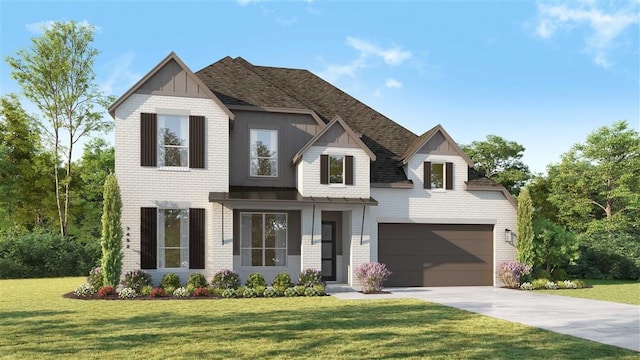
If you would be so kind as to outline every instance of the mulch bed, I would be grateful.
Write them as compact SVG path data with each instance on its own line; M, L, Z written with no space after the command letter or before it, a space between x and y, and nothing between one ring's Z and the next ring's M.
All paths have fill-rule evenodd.
M206 296L194 297L192 296L180 298L171 296L156 297L144 296L140 296L130 299L124 299L120 298L116 295L111 295L103 297L91 296L93 297L84 297L78 296L73 292L67 292L69 293L63 294L63 298L81 300L208 300L216 300L221 298L213 296Z

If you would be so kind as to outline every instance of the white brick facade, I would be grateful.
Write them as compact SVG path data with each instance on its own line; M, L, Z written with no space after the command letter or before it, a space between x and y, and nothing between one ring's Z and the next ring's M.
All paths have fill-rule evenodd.
M494 224L494 287L502 285L495 275L496 266L506 260L513 260L516 256L516 251L513 244L505 242L505 229L515 230L516 224L516 212L513 206L504 196L501 192L487 191L465 191L465 185L468 175L467 164L460 156L437 155L428 155L418 153L411 158L405 168L408 178L413 181L414 185L413 189L388 189L376 188L372 189L372 197L379 201L379 206L372 209L375 224L371 229L373 238L377 240L377 223L394 222L432 223L437 224L447 223L458 224ZM454 166L454 183L453 190L443 190L439 189L429 190L423 188L423 165L424 161L439 162L452 162ZM373 240L372 261L377 258L377 241Z

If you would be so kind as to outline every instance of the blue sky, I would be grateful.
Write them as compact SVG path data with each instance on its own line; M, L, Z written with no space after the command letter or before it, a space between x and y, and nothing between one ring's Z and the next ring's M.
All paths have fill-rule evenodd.
M226 56L240 56L257 65L308 69L417 134L440 123L458 143L466 144L493 134L518 142L526 147L524 160L534 172L544 172L548 163L557 163L561 155L596 129L625 118L636 131L640 129L640 107L639 0L599 1L392 1L352 2L295 1L280 2L243 0L235 2L174 1L58 1L0 0L0 52L3 58L29 46L31 37L41 35L41 27L51 21L69 21L88 22L96 27L94 46L101 51L95 65L96 81L105 92L119 96L170 52L175 51L194 72ZM10 78L8 65L0 63L0 94L19 91L18 85Z

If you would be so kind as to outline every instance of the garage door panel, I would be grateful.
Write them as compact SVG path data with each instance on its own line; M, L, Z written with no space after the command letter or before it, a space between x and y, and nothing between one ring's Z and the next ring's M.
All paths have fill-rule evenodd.
M379 261L384 262L393 273L387 282L387 286L451 286L474 285L493 285L493 226L489 225L400 223L398 224L379 224L378 229L379 246Z

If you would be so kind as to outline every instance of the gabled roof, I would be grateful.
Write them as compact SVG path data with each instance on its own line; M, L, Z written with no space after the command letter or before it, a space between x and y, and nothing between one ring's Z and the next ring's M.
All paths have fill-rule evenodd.
M440 133L445 139L457 154L465 160L470 167L473 167L474 165L473 161L466 154L456 143L440 124L427 131L419 137L414 140L408 147L401 159L403 165L407 164L408 160L419 151L432 139L435 134Z
M135 93L149 80L164 67L172 61L178 64L186 74L188 78L198 84L206 96L215 102L233 121L234 115L220 99L212 92L208 86L204 84L200 78L194 74L178 56L173 52L172 52L166 57L148 73L112 104L108 109L109 114L113 117L115 117L115 110L127 99L133 94Z
M376 156L360 139L346 123L342 119L340 116L335 116L333 120L328 124L319 132L293 157L292 164L295 165L302 159L304 153L312 146L321 138L326 134L329 129L335 126L341 126L348 135L361 149L365 151L372 161L376 161Z
M264 107L307 109L314 111L326 124L337 115L341 116L346 124L356 133L362 134L361 141L376 155L376 161L371 164L370 179L372 183L389 183L406 182L407 178L402 168L397 167L398 161L406 148L417 136L410 131L381 114L312 73L306 70L255 66L241 58L226 57L196 72L197 76L227 105L250 105Z

